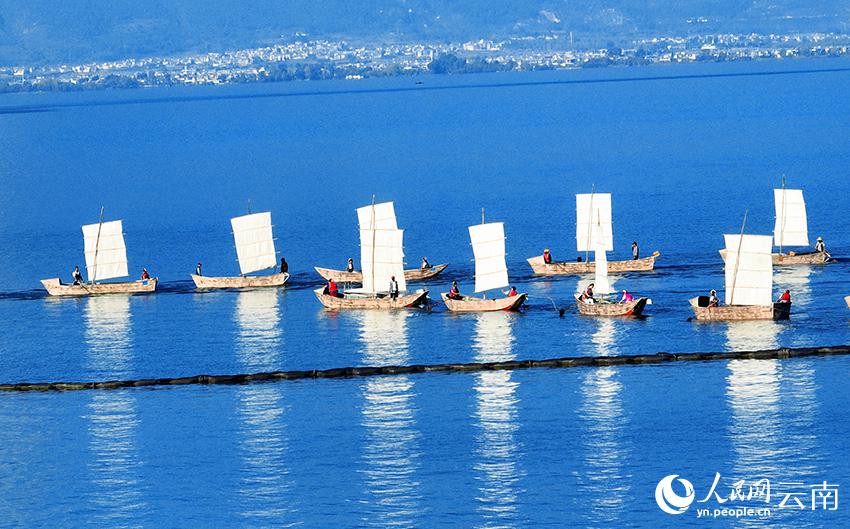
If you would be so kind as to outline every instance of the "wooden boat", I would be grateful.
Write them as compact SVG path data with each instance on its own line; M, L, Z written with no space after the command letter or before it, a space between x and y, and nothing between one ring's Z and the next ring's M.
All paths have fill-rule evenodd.
M324 306L328 309L334 310L349 309L395 309L415 307L422 305L427 302L428 290L422 290L414 293L399 295L397 299L392 299L387 295L383 293L379 294L367 294L347 293L341 298L328 295L324 293L324 287L313 290L315 295Z
M372 205L358 208L357 212L360 229L361 262L363 269L361 278L362 288L346 290L341 297L331 296L325 293L324 287L314 291L318 299L326 308L335 310L346 309L389 309L411 307L424 303L428 294L428 290L421 290L414 293L406 293L406 281L403 268L403 230L398 229L393 204L389 202L377 204L373 201ZM397 299L392 299L381 285L388 289L392 278L396 279L399 292Z
M526 259L536 275L550 276L563 275L580 275L593 273L595 269L594 263L589 261L589 253L597 250L597 242L601 243L605 251L613 251L613 231L611 193L594 193L587 194L576 194L576 248L578 252L585 252L586 259L582 262L559 261L546 264L542 255ZM653 270L656 258L660 257L660 252L656 251L651 256L639 259L608 262L608 271L612 273L621 272L644 272Z
M276 273L271 275L257 276L216 277L206 276L199 276L193 273L191 276L198 289L244 288L271 287L277 287L284 286L291 276L287 273Z
M779 266L802 265L821 265L834 260L823 252L812 251L810 252L797 252L791 251L787 253L771 253L772 265ZM726 248L719 251L723 260L726 261Z
M275 269L277 265L276 251L274 242L270 212L262 212L232 218L231 223L240 269L242 276L212 277L191 274L191 277L198 289L239 288L272 287L279 287L284 285L290 277L288 273L273 273L268 275L254 276L247 276L246 274L264 270Z
M598 301L594 303L583 303L577 295L576 300L580 314L592 316L609 316L613 317L624 316L640 316L648 302L648 298L644 297L628 302L616 302Z
M542 255L526 259L536 275L550 276L561 275L579 275L590 274L594 272L595 266L593 262L553 262L548 264L544 262ZM651 256L634 260L618 261L608 261L608 273L635 272L653 271L656 258L660 256L660 252L656 251Z
M811 265L822 265L833 260L827 252L809 251L800 252L790 251L784 252L786 246L799 246L806 247L810 245L808 234L806 205L802 190L785 188L785 178L781 189L774 189L775 214L774 243L780 250L771 254L772 264L778 266ZM720 253L722 258L726 261L726 249L721 249Z
M464 296L461 300L449 298L446 293L442 293L441 296L448 309L454 312L480 312L503 311L511 311L518 310L524 303L527 299L527 294L519 294L515 296L505 297L490 299L478 297Z
M80 284L65 284L58 278L40 280L49 295L60 296L82 296L121 293L131 293L154 292L158 281L157 278L150 278L139 281L104 283L100 281L129 276L122 220L103 222L105 209L101 208L99 223L82 226L87 274L89 282Z
M697 320L704 321L762 320L785 320L790 318L791 303L773 303L769 305L752 305L748 306L736 305L728 305L712 307L707 307L707 296L699 296L689 300L691 306Z
M449 311L468 312L483 312L505 310L517 310L527 300L527 294L521 293L516 295L490 299L486 299L486 291L504 288L509 285L507 268L505 258L505 239L503 222L485 223L482 209L482 224L470 226L468 229L475 260L475 293L485 293L483 298L464 296L461 300L449 298L447 293L440 294Z
M81 296L125 293L145 293L154 292L158 282L158 278L129 282L125 282L81 284L69 284L63 283L57 278L41 280L42 284L51 296Z
M771 320L786 319L790 317L791 303L773 303L772 289L773 267L771 255L772 237L765 235L744 235L746 219L745 213L741 234L724 234L726 250L725 279L725 305L710 307L708 295L692 298L689 302L697 320L704 321L745 320Z
M358 284L362 282L362 273L359 271L348 272L344 270L337 270L318 267L314 267L318 274L326 280L332 279L338 283L356 283ZM410 282L427 280L436 276L446 268L449 264L440 264L434 266L429 269L410 269L404 270L404 276L406 281Z

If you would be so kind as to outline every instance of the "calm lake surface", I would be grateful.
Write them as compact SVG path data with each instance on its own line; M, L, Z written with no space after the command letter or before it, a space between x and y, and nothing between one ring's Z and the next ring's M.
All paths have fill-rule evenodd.
M0 96L0 269L5 274L0 299L0 383L138 378L376 365L793 347L850 343L850 313L841 298L850 293L850 177L850 60L821 60L584 71L88 93ZM737 361L684 365L422 375L233 386L0 395L0 525L137 527L280 526L325 527L508 527L849 526L846 507L829 512L780 508L779 483L850 485L847 357L780 361ZM436 302L430 310L336 313L324 311L311 290L322 284L312 266L342 268L348 256L359 257L355 208L370 203L373 196L394 202L411 268L424 256L451 266L428 287L435 300L453 278L471 293L474 267L466 227L486 218L505 222L510 280L530 297L524 313L455 315ZM825 267L776 269L774 290L790 289L795 303L791 321L702 324L690 321L687 298L723 287L722 234L738 232L748 209L747 233L772 233L773 191L783 176L806 195L811 240L821 234L838 262ZM580 317L570 305L579 278L535 279L525 260L549 247L557 259L575 259L575 194L591 190L613 194L615 250L608 259L626 259L635 239L645 255L659 249L656 272L618 276L615 285L654 299L644 320L602 320ZM157 295L48 300L37 280L68 275L75 264L84 265L80 225L95 222L103 205L108 220L123 219L132 275L145 266L162 281ZM228 218L247 212L272 211L278 250L290 262L291 285L281 290L196 292L188 275L200 259L209 276L238 273ZM716 472L721 474L720 495L739 480L769 479L776 487L771 517L698 519L695 510L761 502L696 503L682 516L665 515L655 502L656 484L675 473L693 482L698 501L707 496ZM554 307L569 307L562 319Z

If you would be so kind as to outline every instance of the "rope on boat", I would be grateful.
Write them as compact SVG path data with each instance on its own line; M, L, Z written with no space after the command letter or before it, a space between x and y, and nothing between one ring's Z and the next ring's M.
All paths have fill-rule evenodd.
M382 375L394 375L436 372L471 372L536 368L562 368L652 364L688 361L711 361L741 359L781 359L822 356L850 355L850 345L806 348L784 348L768 350L703 353L687 353L673 354L662 352L648 355L598 356L566 357L538 360L523 360L496 362L367 367L351 367L316 370L262 372L252 374L206 375L172 378L159 378L89 382L59 382L0 384L0 391L65 391L179 385L244 384L286 380L364 377Z

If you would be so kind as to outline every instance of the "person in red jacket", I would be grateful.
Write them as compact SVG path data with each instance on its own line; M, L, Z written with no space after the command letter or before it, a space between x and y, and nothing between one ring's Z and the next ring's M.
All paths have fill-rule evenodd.
M790 292L789 290L785 290L783 294L780 297L778 301L780 303L790 303L791 301L791 297Z
M544 250L543 255L543 259L545 264L551 264L552 262L552 257L550 252L548 248Z
M143 268L143 270L141 276L141 280L146 280L150 279L150 276L146 268Z
M332 278L328 280L327 290L327 294L333 297L344 297L340 294L336 282Z

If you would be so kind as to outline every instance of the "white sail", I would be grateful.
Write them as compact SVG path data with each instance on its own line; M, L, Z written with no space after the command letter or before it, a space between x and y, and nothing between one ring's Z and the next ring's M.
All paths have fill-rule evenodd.
M764 235L754 235L724 234L726 246L725 281L726 286L725 301L727 305L772 305L772 274L773 270L771 253L772 245L772 237Z
M361 230L371 230L373 227L373 218L374 220L374 228L379 230L386 229L393 230L398 229L393 202L386 202L358 208L357 211L359 226Z
M601 244L598 244L594 253L595 265L594 293L604 295L610 294L613 290L608 275L607 257L605 251Z
M469 233L475 259L475 293L508 286L508 276L505 258L505 240L503 222L474 225L469 227Z
M128 276L128 270L125 241L123 235L122 220L117 220L103 223L86 225L82 226L88 281L97 281Z
M395 229L366 229L360 231L361 261L363 279L361 291L369 293L389 291L391 278L395 276L400 292L406 291L406 285L403 266L403 230Z
M231 218L231 222L241 273L245 274L275 267L277 263L275 248L272 231L271 212L264 212Z
M809 246L806 207L802 190L792 189L774 189L776 218L774 232L774 246Z
M611 193L595 193L591 194L576 194L576 233L577 251L596 251L596 241L600 241L606 251L613 251L613 235L612 216Z

